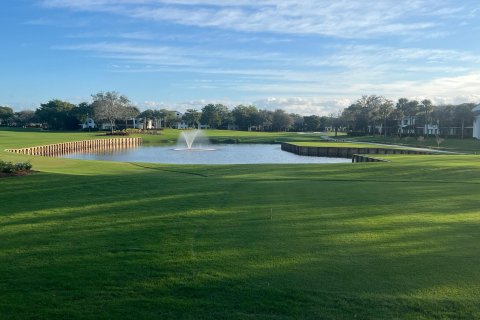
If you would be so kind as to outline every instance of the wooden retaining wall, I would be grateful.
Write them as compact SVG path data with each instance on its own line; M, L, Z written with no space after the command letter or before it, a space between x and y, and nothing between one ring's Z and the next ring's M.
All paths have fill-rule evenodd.
M352 163L365 162L389 162L386 160L369 156L363 155L354 154L352 157Z
M131 148L139 146L143 143L141 138L114 138L112 139L101 139L77 141L54 144L16 149L6 149L5 151L22 154L45 156L57 156L69 153L82 152L92 152L104 150L119 149Z
M327 157L352 158L354 155L367 154L433 154L433 152L415 150L403 149L395 149L372 147L357 148L347 147L330 147L324 146L320 147L310 146L300 146L288 143L282 143L281 148L282 150L300 155L308 156Z

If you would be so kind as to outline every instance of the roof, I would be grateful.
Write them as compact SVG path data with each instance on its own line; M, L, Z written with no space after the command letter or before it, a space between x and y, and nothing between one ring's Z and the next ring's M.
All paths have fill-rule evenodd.
M472 112L476 114L476 115L480 114L480 104L476 105L472 110Z

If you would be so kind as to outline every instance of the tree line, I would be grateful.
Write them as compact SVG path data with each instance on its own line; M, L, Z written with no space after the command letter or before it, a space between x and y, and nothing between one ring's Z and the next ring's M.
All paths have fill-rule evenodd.
M377 134L388 135L399 134L416 135L419 127L436 124L440 131L453 127L461 128L461 135L464 136L465 128L473 123L473 104L446 105L436 106L428 99L420 101L400 98L396 103L378 95L363 96L336 115L322 116L313 115L305 116L293 113L288 113L281 109L271 110L260 109L253 105L239 105L231 109L222 104L208 104L199 109L189 109L180 117L176 111L164 109L148 109L142 112L130 102L127 97L116 92L100 92L92 95L92 102L83 102L77 105L56 99L40 105L35 111L29 110L14 112L10 107L0 106L0 125L8 125L25 126L31 123L39 123L45 128L56 130L75 130L90 117L98 123L106 123L112 131L120 123L125 123L125 129L128 121L134 118L152 120L156 127L171 127L182 121L189 127L194 128L201 124L216 129L228 129L266 131L323 131L327 129L346 131L353 135L368 134Z
M401 98L395 103L392 101L381 96L371 95L369 96L363 96L341 112L337 118L337 125L342 126L349 132L353 134L381 134L385 135L402 134L410 135L425 134L429 135L429 130L423 130L430 128L436 128L437 134L449 135L452 128L459 128L459 135L465 137L465 127L473 125L474 115L472 111L476 104L471 103L466 103L455 105L443 105L435 106L428 98L420 101Z
M179 122L183 122L193 129L201 123L215 129L230 129L268 131L310 131L323 130L334 122L331 117L309 116L302 116L298 114L288 113L281 109L272 111L260 109L252 105L238 105L231 110L223 104L207 104L199 110L195 109L189 109L180 117L177 112L165 109L148 109L142 112L130 102L127 97L116 92L100 92L92 95L92 102L83 102L77 105L57 99L52 100L42 104L35 111L27 110L15 112L9 107L0 107L0 125L15 126L26 126L33 123L39 124L44 128L54 130L72 130L79 129L81 124L89 118L93 118L96 123L106 123L111 130L124 121L127 128L127 122L134 118L152 120L154 124L163 127L171 127Z

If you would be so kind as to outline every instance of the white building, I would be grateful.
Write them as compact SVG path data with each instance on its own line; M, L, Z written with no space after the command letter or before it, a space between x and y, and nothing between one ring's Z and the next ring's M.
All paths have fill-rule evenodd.
M437 124L426 124L423 129L423 133L429 135L436 135L440 133L439 130L439 128Z
M135 118L134 120L134 128L139 129L148 129L146 130L154 129L155 127L152 120L148 119L140 119L135 122Z
M472 111L474 116L473 129L473 137L477 139L480 139L480 104L479 104L473 108Z
M180 122L178 122L174 124L174 127L178 129L188 129L189 127L189 126L186 122L182 121Z
M401 120L400 128L400 132L403 133L413 133L415 132L416 118L415 116L404 116Z
M416 120L417 120L415 116L404 116L401 121L400 132L403 133L413 133L429 135L436 135L440 133L439 128L437 124L426 124L422 126L417 126L416 124Z
M201 124L198 120L197 123L197 129L201 130L204 129L208 129L211 127L207 124Z
M85 122L79 125L83 128L81 129L92 129L96 127L94 120L95 119L89 118L87 118Z

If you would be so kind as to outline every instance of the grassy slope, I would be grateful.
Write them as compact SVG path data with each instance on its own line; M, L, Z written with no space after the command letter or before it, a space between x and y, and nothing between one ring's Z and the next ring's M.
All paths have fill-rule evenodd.
M478 248L480 244L478 198L480 187L480 163L476 156L442 156L390 156L392 162L348 165L276 165L186 166L113 163L30 157L39 173L32 176L0 179L0 318L213 318L344 318L480 318L480 277ZM56 140L55 134L33 135L28 139ZM0 147L14 143L18 135L12 134L7 141L0 139Z

